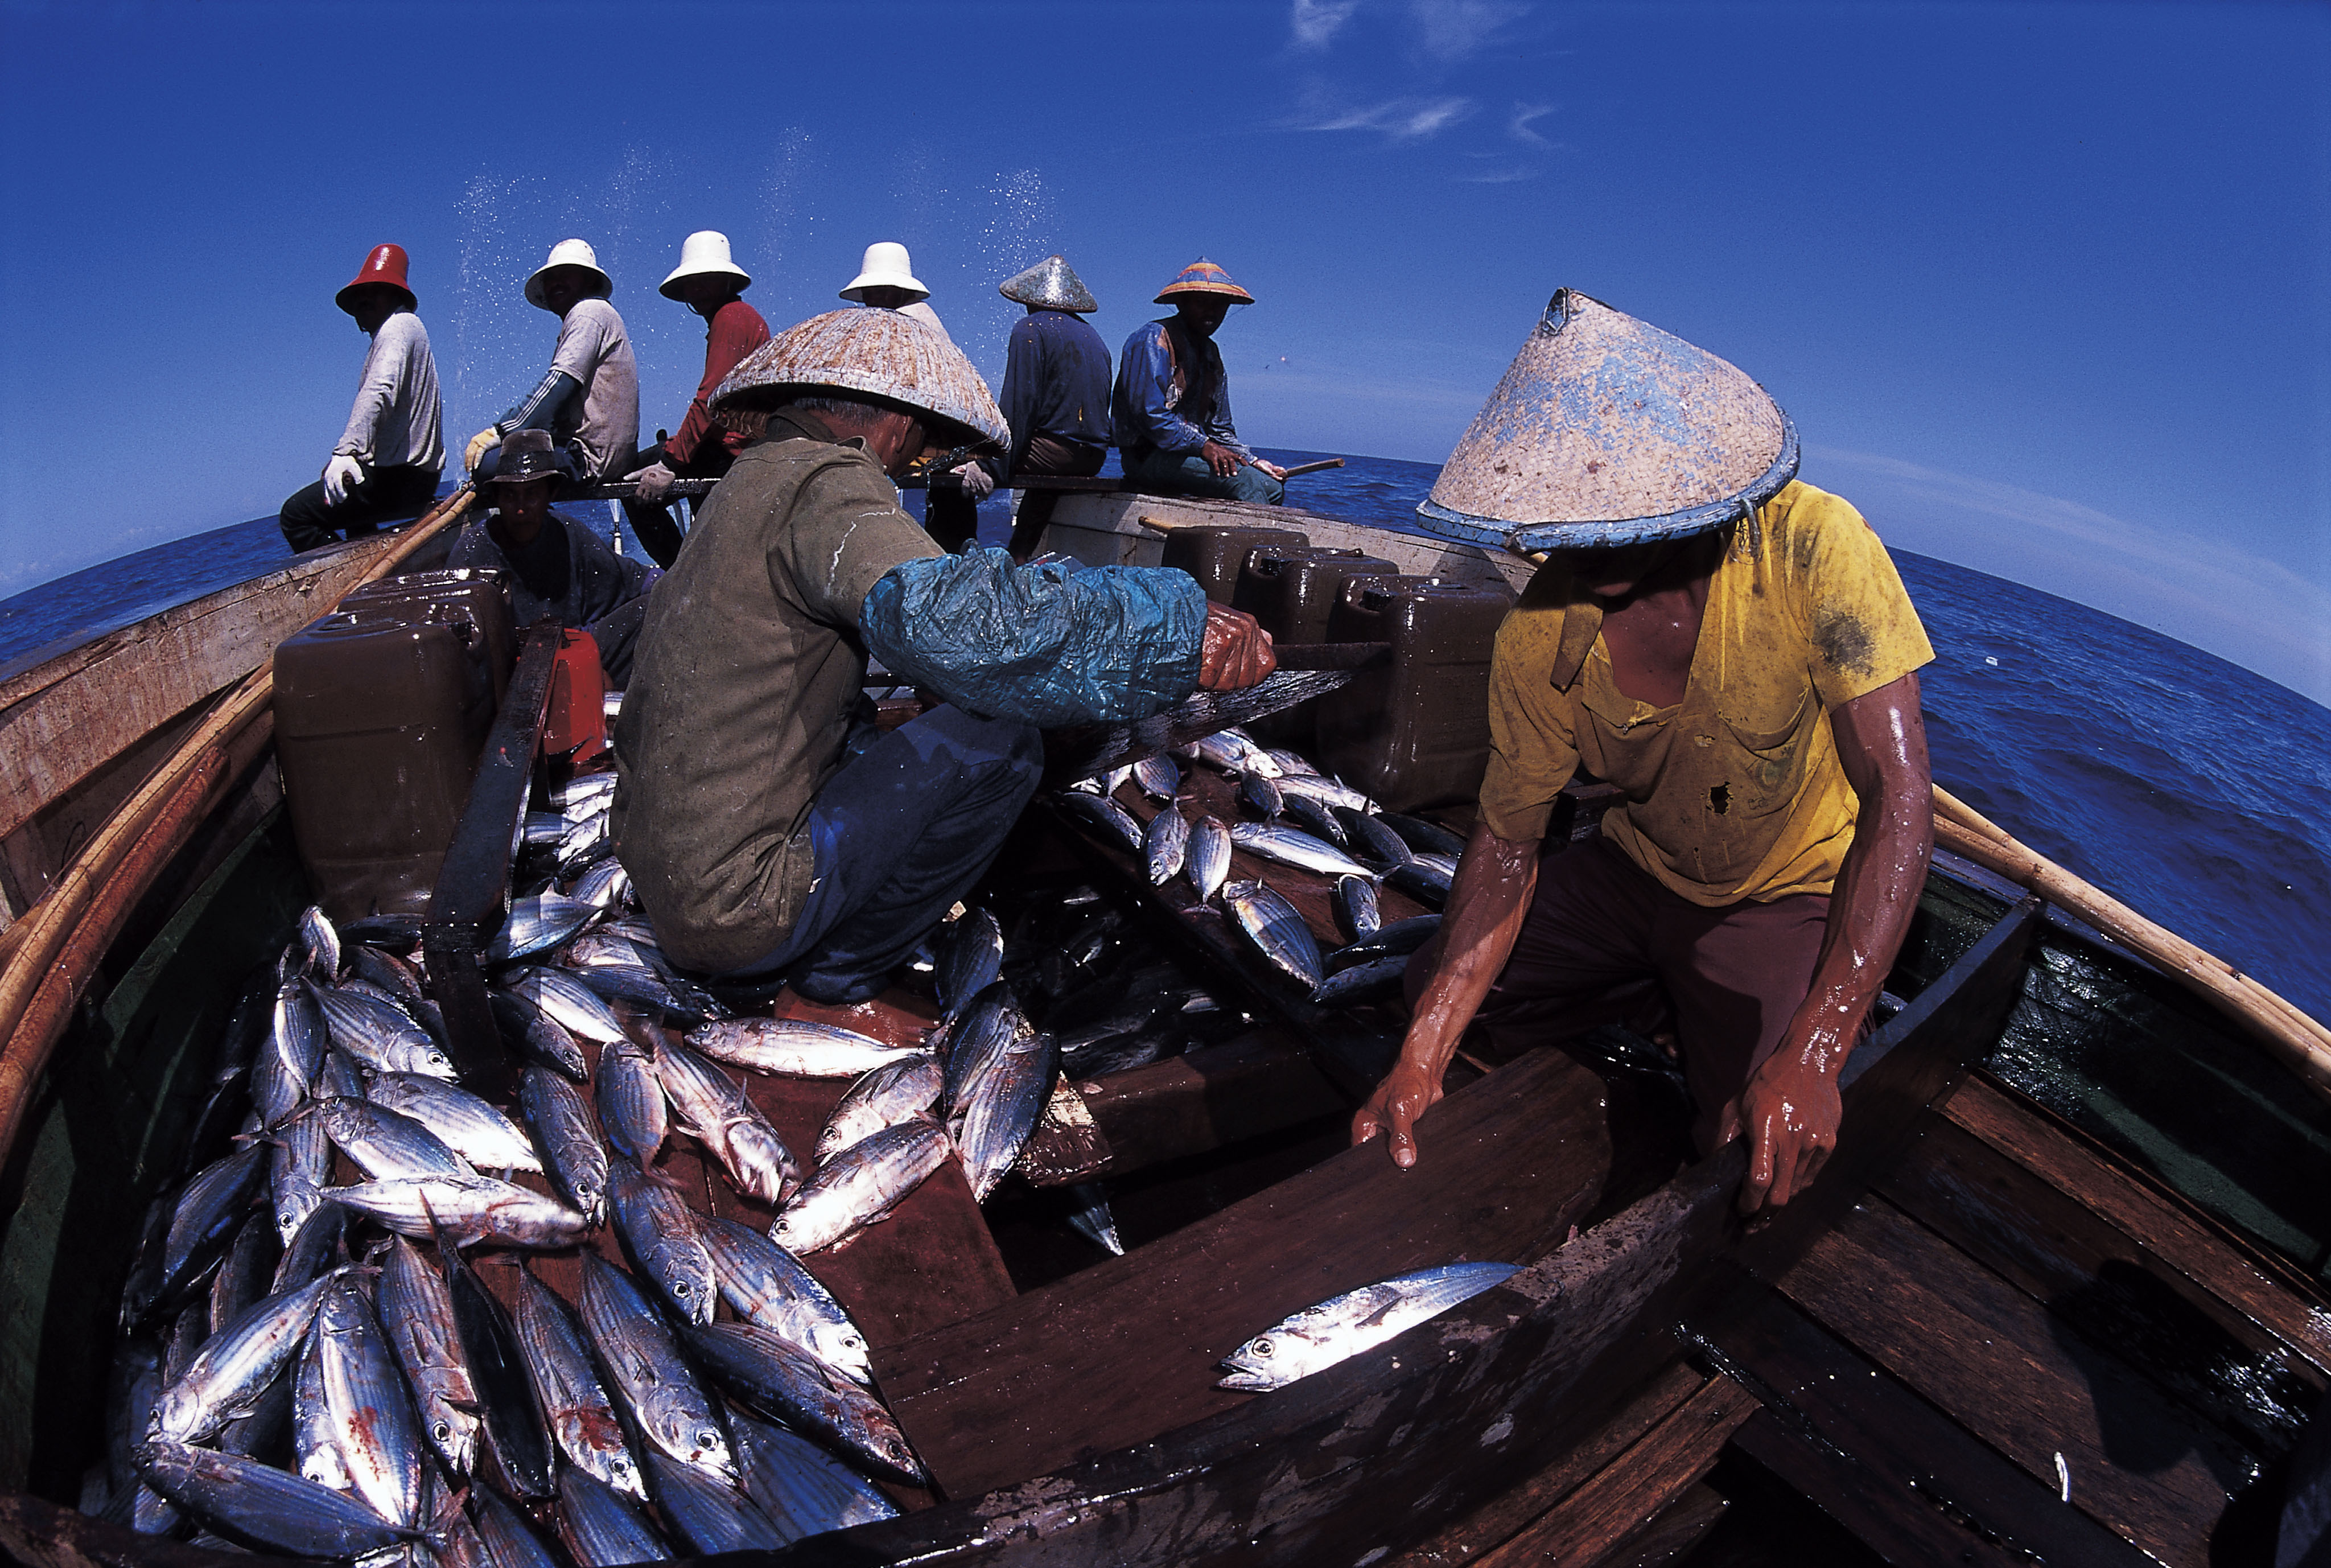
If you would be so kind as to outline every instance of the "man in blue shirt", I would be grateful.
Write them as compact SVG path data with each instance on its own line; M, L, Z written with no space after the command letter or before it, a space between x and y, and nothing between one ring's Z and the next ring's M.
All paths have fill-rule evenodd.
M1009 336L1001 404L1013 440L1006 458L984 460L986 476L1006 484L1016 476L1089 477L1099 473L1110 443L1110 356L1104 340L1081 317L1097 309L1099 304L1061 255L1055 254L1004 281L998 291L1028 309ZM1034 552L1059 498L1058 490L1023 489L1009 551L1023 562Z
M1124 344L1111 411L1129 486L1163 494L1187 494L1275 505L1282 502L1284 470L1257 457L1237 436L1229 404L1226 372L1212 338L1233 304L1251 304L1254 299L1217 265L1201 257L1162 290L1155 302L1176 307L1176 316L1141 326Z

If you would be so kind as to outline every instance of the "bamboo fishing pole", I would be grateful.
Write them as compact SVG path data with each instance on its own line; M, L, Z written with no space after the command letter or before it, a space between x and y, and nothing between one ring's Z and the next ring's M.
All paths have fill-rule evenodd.
M271 660L257 666L110 815L34 905L9 927L5 966L0 969L0 1151L12 1146L35 1084L99 963L140 899L259 749L249 732L254 722L271 712L272 670ZM475 499L474 487L468 481L395 537L350 591L387 575L459 518Z
M2252 977L2132 909L2017 840L1938 784L1935 788L1936 841L1940 846L2039 894L2137 953L2249 1028L2319 1094L2331 1099L2331 1030Z

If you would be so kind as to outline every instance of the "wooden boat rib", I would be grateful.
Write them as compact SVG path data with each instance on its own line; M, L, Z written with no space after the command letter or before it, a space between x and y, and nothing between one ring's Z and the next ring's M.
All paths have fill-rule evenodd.
M2331 1382L2331 1221L2318 1200L2331 1169L2331 1114L2227 1012L1946 852L1888 990L1906 1003L1852 1063L1841 1149L1812 1193L1754 1227L1732 1214L1742 1148L1679 1171L1659 1164L1657 1091L1608 1061L1543 1050L1464 1081L1423 1122L1426 1164L1403 1175L1372 1148L1331 1155L1113 1260L1020 1291L974 1205L943 1182L832 1278L875 1343L879 1381L937 1481L901 1518L797 1544L785 1562L1442 1563L1664 1561L1755 1516L1822 1532L1845 1561L2208 1563L2272 1539L2282 1467ZM242 974L270 956L306 897L262 737L214 763L186 837L93 936L96 983L54 1059L23 1081L0 1190L0 1543L26 1562L213 1564L231 1560L73 1513L130 1223L180 1155L208 1050ZM271 647L401 546L384 539L331 552L0 680L5 948L23 953L28 905ZM1333 1128L1344 1115L1330 1024L1254 972L1205 914L1145 892L1127 856L1050 830L1042 853L1071 856L1271 1012L1255 1035L1081 1087L1102 1175L1168 1171ZM1512 1281L1364 1355L1259 1398L1213 1388L1213 1360L1289 1310L1405 1268L1487 1255L1527 1265ZM1091 562L1154 560L1162 527L1211 519L1295 522L1321 544L1360 546L1412 571L1526 581L1529 564L1467 546L1300 515L1120 494L1065 499L1050 543ZM789 1136L813 1124L830 1090L757 1083L756 1093ZM1317 879L1253 864L1323 927ZM705 1202L752 1213L708 1177Z

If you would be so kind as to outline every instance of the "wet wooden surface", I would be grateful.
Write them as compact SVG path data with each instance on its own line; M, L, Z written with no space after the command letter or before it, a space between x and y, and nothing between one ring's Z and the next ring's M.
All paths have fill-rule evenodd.
M1408 1173L1395 1169L1379 1146L1358 1147L1136 1252L876 1355L876 1373L897 1417L946 1493L956 1497L1051 1471L1090 1454L1135 1446L1251 1397L1215 1387L1221 1357L1290 1313L1349 1289L1414 1269L1468 1259L1527 1259L1553 1246L1599 1187L1607 1160L1596 1080L1558 1053L1539 1052L1441 1102L1418 1126L1424 1157Z
M1307 1050L1280 1030L1267 1029L1231 1041L1074 1086L1110 1147L1110 1158L1101 1174L1112 1177L1349 1110L1348 1104L1312 1063Z

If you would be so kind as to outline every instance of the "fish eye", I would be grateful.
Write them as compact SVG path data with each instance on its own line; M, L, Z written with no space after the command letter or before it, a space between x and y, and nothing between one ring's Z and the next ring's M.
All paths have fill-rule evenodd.
M673 1286L674 1294L683 1298L688 1297L691 1293L692 1288L687 1281L676 1281Z
M442 1419L432 1425L431 1431L433 1440L442 1443L450 1440L452 1433L451 1423Z
M1254 1354L1260 1356L1268 1357L1273 1354L1272 1342L1267 1337L1260 1337L1252 1343L1251 1348Z
M722 1446L722 1437L717 1430L707 1429L697 1433L696 1440L699 1448L709 1452L719 1449Z

